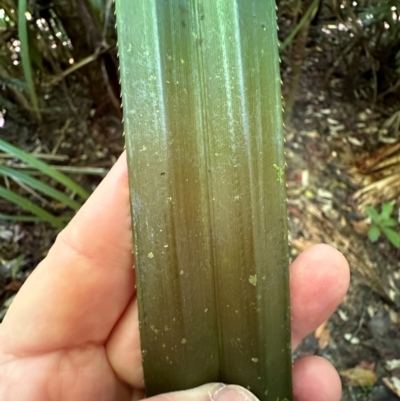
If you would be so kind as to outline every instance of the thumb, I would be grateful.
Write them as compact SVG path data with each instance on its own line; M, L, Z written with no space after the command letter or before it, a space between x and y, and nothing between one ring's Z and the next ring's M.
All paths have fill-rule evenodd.
M193 389L158 395L147 399L149 401L260 401L251 392L244 388L237 385L227 385L220 383L211 383Z

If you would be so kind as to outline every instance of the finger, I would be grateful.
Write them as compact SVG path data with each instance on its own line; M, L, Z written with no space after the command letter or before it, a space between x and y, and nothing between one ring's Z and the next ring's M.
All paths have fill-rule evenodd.
M290 268L291 310L292 310L292 345L295 349L302 339L321 325L334 311L342 300L348 289L350 277L348 263L342 254L328 245L320 244L312 247L302 253L292 264Z
M135 299L130 304L111 334L106 346L107 355L110 363L118 377L135 388L144 389L144 382L140 344L138 309L137 300Z
M293 369L293 392L295 401L340 401L341 397L341 381L336 371L330 363L321 357L307 357L295 362Z
M226 385L219 383L211 383L193 389L182 391L163 394L146 399L149 401L259 401L251 392L244 388L236 385Z
M48 255L34 271L21 289L10 308L1 327L1 334L7 337L7 341L3 343L9 352L28 353L50 351L61 347L74 346L84 343L100 343L105 341L134 293L134 281L128 183L125 153L70 223L59 235Z

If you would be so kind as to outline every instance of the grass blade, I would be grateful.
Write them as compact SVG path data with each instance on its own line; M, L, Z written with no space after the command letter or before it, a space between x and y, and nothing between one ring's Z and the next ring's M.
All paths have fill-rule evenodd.
M382 231L383 231L387 238L396 248L400 248L400 235L395 231L390 228L384 227L382 227Z
M21 45L21 62L26 82L28 87L28 91L32 102L33 108L39 120L41 119L38 100L35 89L29 51L28 26L26 17L25 13L27 12L27 0L18 0L18 34Z
M301 29L307 22L309 20L313 17L313 14L316 10L321 0L314 0L309 7L299 22L294 28L284 41L280 46L280 51L282 51L289 45L299 32Z
M44 221L42 219L36 216L25 216L11 215L0 213L0 220L8 221L23 222L35 223ZM61 216L57 218L62 221L65 225L71 220L72 216L66 217L68 216Z
M75 201L60 191L57 190L43 182L32 177L28 174L11 168L0 165L0 175L4 175L9 177L20 181L28 185L34 189L43 193L71 208L76 211L81 207L81 204Z
M30 212L36 216L42 221L46 221L50 223L57 228L63 228L65 225L63 221L59 218L49 213L42 208L36 205L30 201L23 197L4 187L5 186L0 186L0 197L5 199L9 201Z
M116 0L126 139L130 178L142 351L147 395L192 387L206 382L217 381L240 384L250 389L262 400L291 400L291 370L287 227L279 67L276 28L275 2L260 0L205 0L200 2Z
M38 170L44 174L52 178L63 185L70 190L76 193L84 199L86 199L89 197L89 193L78 184L67 176L51 166L39 160L32 155L16 147L5 141L0 139L0 150L1 150L19 159L23 162Z

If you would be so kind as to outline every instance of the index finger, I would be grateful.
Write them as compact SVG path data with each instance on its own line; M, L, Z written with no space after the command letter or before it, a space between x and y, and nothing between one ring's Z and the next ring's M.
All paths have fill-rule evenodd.
M125 152L97 189L69 224L59 235L48 255L34 271L22 287L10 308L1 327L0 334L6 337L6 341L0 341L8 353L28 354L51 351L62 347L77 346L83 343L91 342L97 344L105 341L134 293L134 280L128 180Z

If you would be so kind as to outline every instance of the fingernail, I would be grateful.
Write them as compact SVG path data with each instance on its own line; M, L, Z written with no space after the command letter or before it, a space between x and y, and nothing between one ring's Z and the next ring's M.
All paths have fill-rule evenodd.
M258 398L254 396L251 392L244 388L240 386L236 385L225 385L227 386L222 386L214 392L211 397L212 401L258 401Z
M227 385L220 383L208 383L210 384L203 385L199 387L184 391L180 391L171 393L163 394L146 399L146 401L220 401L259 401L252 393L244 388L237 385Z

